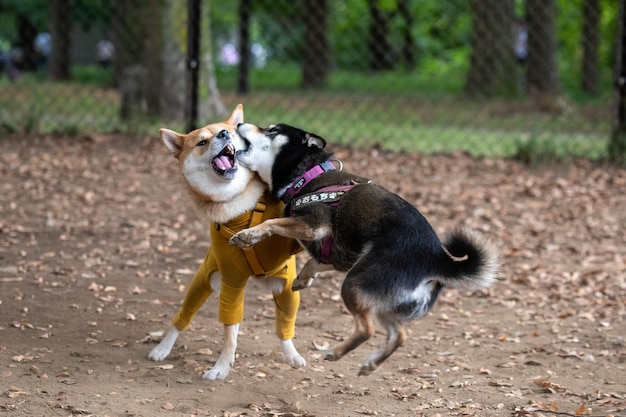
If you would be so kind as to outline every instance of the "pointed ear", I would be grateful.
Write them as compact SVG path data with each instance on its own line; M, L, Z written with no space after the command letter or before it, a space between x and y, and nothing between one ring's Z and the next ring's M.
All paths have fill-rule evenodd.
M238 104L233 111L229 118L227 119L227 123L236 126L240 123L244 123L244 117L243 106L242 104Z
M327 142L323 138L313 134L309 133L308 132L305 136L306 144L310 147L316 146L320 149L322 149L326 146Z
M178 133L174 131L167 129L163 128L159 130L161 139L167 148L173 153L174 157L178 158L182 151L184 140L186 136Z

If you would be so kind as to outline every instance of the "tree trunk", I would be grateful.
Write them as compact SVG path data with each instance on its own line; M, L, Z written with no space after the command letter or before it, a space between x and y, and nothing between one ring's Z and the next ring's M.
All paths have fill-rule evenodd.
M408 70L414 70L416 63L416 59L415 52L416 48L414 39L412 35L412 29L414 22L413 15L409 5L409 0L398 0L398 11L404 22L404 26L402 30L402 36L403 40L402 47L402 57L405 65Z
M599 30L600 16L600 0L584 0L583 5L583 21L582 42L583 48L582 75L581 86L583 91L591 95L597 95L599 92L599 50L600 34Z
M617 47L616 52L615 75L615 93L613 117L612 130L612 134L608 146L608 152L610 160L618 164L626 164L626 9L625 0L619 0L619 11L617 37L616 43Z
M71 45L71 31L70 0L52 0L50 4L50 31L52 46L48 64L48 75L50 79L57 80L66 80L70 79Z
M249 91L249 78L250 56L251 49L250 44L250 35L249 31L250 25L251 0L240 0L239 13L239 52L240 58L238 70L237 92L241 95L246 95Z
M203 83L206 83L209 93L208 99L203 101L202 112L202 116L210 120L214 120L218 117L226 117L229 113L222 101L220 93L218 88L213 57L213 46L211 40L212 39L211 14L210 10L211 0L205 0L202 5L204 26L206 33L204 37L207 41L202 44L203 63L201 77Z
M117 86L121 84L123 80L123 74L126 68L138 65L140 61L143 50L143 42L144 32L141 26L140 12L141 0L126 0L112 2L113 10L111 21L112 23L112 38L115 48L115 57L113 70L114 74L114 84Z
M113 2L114 10L112 21L113 37L116 53L114 69L114 81L120 86L122 95L121 117L125 120L129 120L142 113L157 116L161 116L162 104L163 78L162 53L163 49L163 19L165 3L163 0L126 0Z
M466 86L466 93L473 96L514 95L518 90L517 71L517 63L514 51L515 35L514 1L510 0L471 0L471 6L473 19L471 41L472 46L469 71Z
M18 14L17 19L18 40L16 46L20 48L22 52L22 61L20 69L24 71L35 71L37 68L37 53L34 46L36 35L37 37L37 29L31 21L29 17L23 14Z
M199 78L200 63L201 15L201 0L188 0L187 27L187 54L186 101L185 111L186 127L187 132L197 129L198 116Z
M556 0L527 0L526 8L528 31L528 56L527 79L529 92L537 99L544 103L552 103L559 90L556 54L557 50L555 29L556 21Z
M301 86L307 88L312 88L324 85L327 76L330 71L330 48L328 38L328 34L329 30L328 25L329 4L328 0L303 0L302 18L304 22L304 36L301 47L301 67L302 73Z
M161 101L163 85L163 67L161 58L163 47L163 20L165 3L161 0L144 0L144 4L141 13L143 37L144 44L143 47L142 62L146 72L145 89L146 95L147 113L152 116L161 116Z
M394 64L392 47L389 38L389 19L384 13L379 6L379 0L368 0L370 16L369 35L369 42L368 49L370 53L370 68L375 71L379 71L392 69Z
M185 73L186 67L185 54L181 44L182 37L180 28L185 20L186 3L184 3L179 0L165 0L165 6L163 24L163 49L161 54L163 69L163 83L161 102L161 112L162 116L169 120L179 120L184 117L185 99Z

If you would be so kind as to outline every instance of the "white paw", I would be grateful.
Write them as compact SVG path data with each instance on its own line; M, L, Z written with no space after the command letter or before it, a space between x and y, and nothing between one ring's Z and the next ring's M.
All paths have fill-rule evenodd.
M281 344L286 362L291 366L295 368L299 368L305 366L306 366L306 361L297 351L291 339L281 341Z
M148 359L155 361L162 361L168 357L179 335L179 331L174 327L172 327L167 334L157 346L152 349L148 355Z
M213 367L202 375L202 378L206 380L224 380L229 373L231 367L234 363L235 357L234 352L224 351L220 356Z
M241 248L246 248L251 246L258 242L258 239L255 238L254 234L245 230L240 232L239 232L232 236L229 240L229 244L234 245Z
M171 351L171 348L162 346L162 344L160 344L153 348L148 355L148 358L153 361L162 361L168 357Z
M293 281L292 286L292 291L297 291L311 287L314 281L313 277L306 278L308 279L298 277Z
M221 366L216 365L211 369L205 372L202 376L203 379L208 380L224 380L227 376L230 370L230 366L227 365L225 368Z

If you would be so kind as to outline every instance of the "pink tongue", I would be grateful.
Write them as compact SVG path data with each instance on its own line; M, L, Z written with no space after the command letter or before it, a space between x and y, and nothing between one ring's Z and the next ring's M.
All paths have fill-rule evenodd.
M214 161L215 165L220 169L224 170L231 169L233 168L228 157L226 156L220 156L214 159Z

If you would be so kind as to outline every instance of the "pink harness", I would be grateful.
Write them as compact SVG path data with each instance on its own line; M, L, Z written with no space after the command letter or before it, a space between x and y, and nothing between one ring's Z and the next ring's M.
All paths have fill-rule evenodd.
M336 169L330 160L329 160L312 168L299 177L287 191L283 197L283 201L287 204L290 204L290 215L295 218L296 212L309 204L316 203L321 203L330 204L334 209L338 206L342 196L359 183L341 184L324 187L314 192L298 196L300 189L317 177L328 171ZM330 256L333 244L333 237L332 235L322 239L321 255L319 261L325 264L331 264Z

